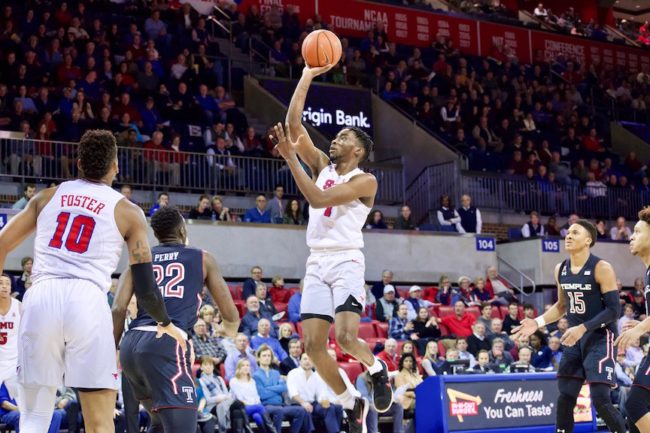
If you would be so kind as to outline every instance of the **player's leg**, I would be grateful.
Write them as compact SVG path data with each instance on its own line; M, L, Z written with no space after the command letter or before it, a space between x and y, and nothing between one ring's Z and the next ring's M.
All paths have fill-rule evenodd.
M591 399L598 414L605 422L611 433L626 433L625 422L620 412L616 409L611 401L610 392L612 387L607 383L591 383L590 386Z
M628 425L631 433L639 432L642 433L650 433L650 389L641 386L633 385L626 400L625 407L628 419ZM639 368L639 373L642 371Z
M365 264L363 254L359 251L356 251L334 256L326 276L331 285L332 289L335 311L336 338L339 345L343 350L365 365L371 375L374 407L380 414L385 413L391 406L393 398L392 388L389 381L387 367L384 362L375 357L366 342L358 338L360 320L365 304Z
M573 433L574 427L574 409L581 389L585 379L564 377L558 377L558 382L559 394L557 402L556 425L556 433Z
M62 383L64 368L63 360L65 343L62 327L61 307L64 302L62 289L56 280L47 280L31 287L25 296L18 339L18 383L16 398L20 412L20 430L25 433L42 433L48 430L52 418L57 387Z
M67 296L63 311L64 316L63 331L66 341L64 360L65 364L65 385L79 390L81 407L84 417L85 431L89 433L114 432L114 414L116 397L120 379L117 369L115 345L114 346L112 317L105 295L94 284L80 280L74 280L66 288Z
M198 425L197 414L198 414L196 410L182 409L159 409L157 414L161 421L165 432L184 433L195 433Z
M306 353L308 354L318 373L329 387L338 395L343 394L346 390L345 384L338 370L338 365L335 360L330 357L327 351L328 337L331 324L331 319L326 316L319 318L314 317L308 318L307 314L301 314L302 320L301 320ZM303 293L303 303L305 299L305 295Z

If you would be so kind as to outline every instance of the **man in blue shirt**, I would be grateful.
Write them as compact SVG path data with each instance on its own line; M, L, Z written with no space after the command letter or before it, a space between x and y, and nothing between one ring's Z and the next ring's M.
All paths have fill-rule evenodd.
M258 333L251 338L251 347L255 350L257 350L263 346L267 346L271 348L275 356L281 363L288 355L281 345L278 339L270 336L271 326L271 321L265 318L261 318L258 323Z
M248 209L244 215L243 222L250 223L271 223L271 213L267 208L266 210L267 201L264 195L259 195L256 199L256 207Z
M19 432L20 413L17 405L15 399L10 396L6 387L3 383L0 387L0 423L6 424L9 428ZM47 433L58 433L60 429L62 421L66 414L65 410L59 409L55 409L53 413L51 422Z
M248 359L251 367L251 372L255 371L257 367L256 358L249 346L249 340L247 334L239 333L235 338L234 345L235 343L235 349L228 352L228 354L224 363L225 369L225 375L224 379L228 381L234 377L236 370L236 366L240 359Z
M282 432L282 423L285 418L290 419L291 433L309 432L311 427L309 421L311 419L303 407L297 405L285 406L283 394L287 392L287 386L285 381L281 379L279 371L271 368L273 360L273 350L267 345L261 345L257 352L257 360L259 367L253 375L261 402L273 420L277 432Z
M166 192L162 192L158 194L158 199L157 203L152 206L149 211L149 217L152 217L155 212L162 207L166 207L169 203L169 196Z
M277 330L278 326L272 320L272 316L267 312L260 311L259 299L255 295L247 297L246 302L247 313L242 317L239 331L251 337L257 332L260 319L265 318L271 322L270 336L277 339Z
M300 308L302 293L303 288L301 283L300 291L295 293L290 297L287 308L288 316L290 322L294 323L300 322Z

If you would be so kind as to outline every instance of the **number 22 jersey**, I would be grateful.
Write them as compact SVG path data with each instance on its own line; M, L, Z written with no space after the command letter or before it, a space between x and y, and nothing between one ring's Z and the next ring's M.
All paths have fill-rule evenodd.
M107 185L80 179L61 183L51 199L38 215L34 247L34 259L32 279L34 285L44 280L53 278L89 280L105 292L109 290L111 283L111 275L117 267L124 245L124 239L118 228L115 218L115 206L124 196Z

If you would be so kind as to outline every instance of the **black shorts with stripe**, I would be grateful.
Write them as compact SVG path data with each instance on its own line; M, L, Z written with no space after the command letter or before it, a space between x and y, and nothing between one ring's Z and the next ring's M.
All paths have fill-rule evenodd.
M183 357L182 348L174 339L165 334L158 340L155 332L138 330L129 330L123 338L120 347L120 361L122 369L138 400L151 400L153 411L168 408L197 409L196 393L191 373L190 354L188 350Z
M646 356L641 363L636 373L634 381L632 386L639 386L648 390L650 390L650 356Z
M589 331L572 347L563 347L563 352L557 374L558 378L563 377L581 379L591 383L604 383L614 386L616 383L616 376L614 371L615 363L615 348L613 344L615 339L615 334L606 328L601 330Z

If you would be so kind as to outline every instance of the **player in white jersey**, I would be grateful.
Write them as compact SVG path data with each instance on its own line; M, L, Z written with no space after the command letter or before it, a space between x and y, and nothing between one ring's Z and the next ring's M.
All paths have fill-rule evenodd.
M373 205L377 189L377 181L373 175L359 170L358 165L368 157L373 145L369 136L359 128L350 127L342 129L332 141L328 156L315 147L301 121L306 96L312 79L332 67L305 68L291 100L286 120L286 136L281 123L274 128L278 143L277 148L286 161L299 188L310 204L307 241L311 254L307 262L301 305L301 318L306 350L321 377L338 396L338 400L347 412L350 433L367 432L365 420L369 408L366 400L348 391L335 362L327 353L327 339L331 323L335 321L336 339L343 350L364 364L369 370L373 379L374 404L379 413L387 412L392 403L392 391L388 378L386 365L373 355L368 345L358 339L360 317L365 305L365 262L361 249L363 245L362 228ZM298 157L310 167L313 179L303 170Z
M42 191L30 200L25 209L9 221L0 234L0 272L4 267L5 257L35 230L33 284L23 298L22 318L18 338L18 402L21 412L20 428L23 433L42 433L47 431L52 415L57 387L63 384L78 389L87 433L114 433L113 415L118 378L111 315L106 296L125 241L129 252L129 261L139 303L158 323L159 335L166 334L176 339L184 350L187 346L181 331L172 324L154 278L146 222L142 210L110 187L118 172L116 140L110 131L95 130L84 133L78 148L78 168L83 177Z
M646 356L636 370L635 377L625 404L629 433L650 433L650 357ZM650 311L650 206L639 211L638 216L639 221L635 224L633 233L630 239L629 248L631 253L640 258L646 268L646 273L644 281L644 291L646 312ZM623 332L614 343L618 348L619 353L624 353L630 347L650 332L650 315L642 321L630 320L623 325Z
M18 356L18 335L21 313L21 302L11 296L11 277L3 273L0 277L0 385L4 383L10 395L16 395L17 376L16 371Z

